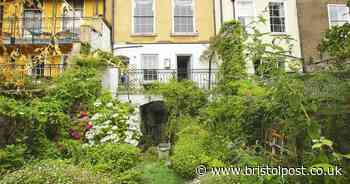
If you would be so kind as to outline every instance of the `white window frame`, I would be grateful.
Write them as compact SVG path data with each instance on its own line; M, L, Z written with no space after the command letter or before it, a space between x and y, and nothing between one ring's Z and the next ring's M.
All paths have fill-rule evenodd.
M234 0L234 4L235 10L233 11L237 12L238 2L252 2L253 14L254 15L252 15L255 20L257 14L256 11L256 4L255 0L236 0L235 2ZM236 12L235 15L235 19L238 20L239 16Z
M196 29L197 25L196 27L196 5L195 0L192 0L193 17L193 32L175 32L175 0L171 0L172 4L172 35L181 35L179 36L184 35L184 36L188 35L190 36L193 35L197 35L198 33Z
M288 5L287 0L272 0L268 2L268 7L267 5L268 12L268 16L269 28L270 32L274 35L283 35L288 33ZM284 32L272 32L271 27L270 9L269 4L271 3L283 3L284 9L284 13L285 23L284 21L285 28Z
M350 23L350 14L349 16L350 11L349 7L345 4L328 4L327 6L328 20L329 28L332 28L330 10L331 6L338 7L345 7L347 8L347 12L349 12L347 15L348 23Z
M131 6L132 12L131 22L132 24L132 35L141 36L151 36L155 35L156 29L156 17L157 19L156 12L156 0L152 0L153 2L152 1L153 6L152 4L153 16L153 32L151 33L136 33L135 30L135 22L134 18L135 14L135 7L136 5L135 0L132 0L132 8Z
M156 53L144 53L140 55L140 61L142 72L142 76L143 82L147 83L148 82L157 81L159 77L158 74L159 67L160 61L160 55ZM158 61L157 62L159 63L156 63L157 67L155 68L146 69L145 67L143 58L145 56L157 56ZM155 70L155 73L156 79L146 79L145 76L145 70Z

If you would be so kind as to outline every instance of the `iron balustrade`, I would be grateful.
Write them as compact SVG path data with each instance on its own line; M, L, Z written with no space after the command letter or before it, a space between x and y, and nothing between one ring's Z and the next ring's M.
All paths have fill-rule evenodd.
M165 83L171 81L169 80L174 79L179 81L184 80L188 80L192 81L199 87L205 89L209 89L216 85L218 81L218 69L193 69L184 71L173 69L131 69L126 72L121 74L119 82L119 88L118 92L121 93L128 93L126 92L133 93L142 92L149 85L155 82Z
M23 78L27 77L36 78L49 78L56 77L63 73L64 69L65 71L66 65L64 64L33 64L32 66L28 65L20 64L0 64L0 74L3 75L15 75L16 77Z
M2 29L1 31L3 38L4 44L49 44L53 42L64 44L65 43L71 43L79 40L80 36L80 29L81 25L86 24L93 24L101 19L97 17L37 17L7 17L0 20L0 25L2 25ZM53 34L56 37L53 40Z

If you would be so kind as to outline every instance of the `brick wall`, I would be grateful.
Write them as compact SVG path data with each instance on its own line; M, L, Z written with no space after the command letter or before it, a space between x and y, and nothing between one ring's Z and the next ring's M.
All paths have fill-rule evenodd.
M329 28L328 15L328 11L327 4L345 4L345 0L297 0L297 4L299 27L300 34L302 53L303 57L308 61L311 57L315 59L320 59L320 54L317 48L323 36L325 31Z

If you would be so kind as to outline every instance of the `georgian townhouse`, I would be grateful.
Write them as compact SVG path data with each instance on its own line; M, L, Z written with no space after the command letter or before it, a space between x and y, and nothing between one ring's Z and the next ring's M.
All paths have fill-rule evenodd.
M0 61L6 63L10 58L7 56L14 51L24 56L27 63L31 62L35 55L38 55L37 48L44 48L53 44L58 46L61 53L55 56L49 56L45 62L38 65L31 74L49 76L61 70L68 57L74 52L79 50L80 42L89 42L93 49L111 50L111 35L110 22L107 21L106 9L107 5L111 1L99 0L50 0L28 1L2 0L3 3L0 7L0 34L2 47L0 49Z
M128 58L129 62L129 75L131 83L145 84L154 81L166 81L173 77L180 79L189 79L207 86L209 78L209 62L201 59L201 56L208 46L210 38L214 36L214 4L212 0L120 0L115 2L115 10L114 53Z
M291 43L293 48L286 48L290 43L281 42L277 44L283 47L290 53L286 54L292 58L301 58L301 51L299 34L298 19L298 14L296 4L296 0L215 0L216 8L216 19L217 30L225 22L231 20L234 18L238 20L245 26L249 25L253 20L257 21L259 16L263 16L266 20L265 24L260 23L256 27L263 33L269 33L269 36L265 37L265 41L271 43L272 39L277 36L288 35L295 40ZM254 65L252 61L248 61L248 67L249 73L254 73ZM287 71L288 69L288 63L285 64Z
M349 12L349 8L346 4L346 0L326 0L322 1L318 0L297 0L298 13L300 34L301 40L302 54L306 62L310 62L312 60L318 60L322 58L321 54L318 49L318 47L324 34L327 30L333 26L339 25L343 25L345 23L349 23L350 19Z

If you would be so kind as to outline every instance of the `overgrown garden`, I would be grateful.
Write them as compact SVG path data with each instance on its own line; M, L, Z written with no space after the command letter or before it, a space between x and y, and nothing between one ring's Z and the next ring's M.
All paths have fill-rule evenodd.
M149 93L163 96L169 115L167 126L163 133L164 141L170 141L172 147L169 165L157 159L157 151L154 146L144 150L127 143L131 139L138 139L140 135L136 132L128 135L128 117L135 109L129 104L120 102L101 88L101 75L107 66L114 65L122 70L124 66L121 60L109 53L98 51L93 52L85 51L71 59L68 68L60 77L49 83L41 82L39 91L21 87L15 89L23 92L13 94L3 93L0 97L0 120L4 138L0 152L0 183L8 184L15 183L31 184L40 183L182 183L196 179L205 184L223 183L260 184L304 183L317 184L349 183L350 140L347 135L349 131L350 85L350 72L346 64L349 54L349 37L339 38L345 34L349 35L349 24L329 30L319 48L337 61L324 70L308 74L302 73L300 62L289 55L289 47L281 47L273 43L280 41L293 44L293 40L286 36L277 37L269 43L263 41L266 34L261 32L253 25L248 29L243 28L239 22L233 21L225 24L218 36L214 38L207 53L217 55L220 66L219 81L213 90L205 91L197 87L194 82L173 80L165 84L154 84ZM343 176L249 176L237 175L217 176L210 174L199 178L195 170L200 164L209 168L216 167L272 166L318 168L333 168L337 166L342 168ZM248 60L252 61L257 72L253 75L248 74L246 64ZM289 71L283 70L287 64ZM340 42L333 42L338 37Z

